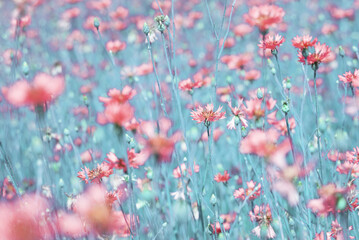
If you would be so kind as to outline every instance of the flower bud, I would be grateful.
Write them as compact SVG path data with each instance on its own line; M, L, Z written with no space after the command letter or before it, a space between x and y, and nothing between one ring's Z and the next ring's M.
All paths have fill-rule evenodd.
M257 97L258 99L262 99L263 97L263 92L259 87L257 90Z
M100 25L100 22L98 18L94 18L94 22L93 23L95 28L98 30Z
M149 34L150 30L148 24L145 22L143 26L143 33L147 36Z

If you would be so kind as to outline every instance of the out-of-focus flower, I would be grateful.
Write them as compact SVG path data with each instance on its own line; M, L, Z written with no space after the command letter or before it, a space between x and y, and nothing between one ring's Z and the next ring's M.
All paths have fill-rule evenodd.
M17 107L26 106L43 106L43 105L51 102L55 99L61 95L65 88L65 80L63 76L52 76L48 74L44 73L38 73L34 78L32 82L30 83L25 80L18 81L9 87L2 87L2 92L6 100L11 104Z
M340 81L342 81L344 83L350 84L350 86L355 87L359 87L359 70L357 69L355 69L354 73L351 73L351 71L344 73L342 77L341 75L338 76Z
M113 211L112 206L108 200L107 193L103 186L99 185L92 185L83 194L78 197L74 204L74 210L81 218L85 223L86 227L89 232L93 232L99 234L103 234L116 233L120 237L127 237L130 235L130 231L129 226L134 230L136 218L134 215L132 223L130 220L130 215L126 214L125 216L122 212Z
M203 106L198 106L197 110L196 111L192 111L191 114L192 119L196 121L198 123L202 123L202 122L207 126L209 126L211 122L214 122L225 118L225 112L221 112L222 108L222 106L220 106L214 113L213 108L214 108L213 104L207 104L205 108L201 107Z
M257 155L261 157L265 157L269 162L279 167L286 167L286 161L285 156L291 149L289 140L285 139L284 141L279 144L277 144L280 134L276 130L272 128L266 131L256 129L250 131L248 135L241 141L240 146L240 152L246 154L253 154Z
M42 239L52 239L54 236L54 232L51 226L51 222L47 220L50 219L50 215L47 211L50 207L46 199L38 195L33 194L31 195L25 195L13 202L0 202L0 211L1 215L0 220L0 225L1 239L10 240L20 240L27 239L31 240Z
M257 26L262 34L265 34L268 30L271 27L279 23L281 23L285 13L283 9L277 6L273 5L262 5L258 6L255 6L250 9L248 13L243 16L246 22L253 26Z
M115 124L122 127L126 125L130 121L134 118L134 109L128 102L137 92L129 86L125 86L122 91L117 89L113 89L109 90L108 95L110 98L103 97L99 97L99 101L104 102L105 109L103 113L99 113L97 117L97 122L100 124L114 123Z
M267 122L272 125L279 131L280 131L283 136L285 136L288 132L287 126L286 123L286 119L284 118L280 120L277 120L276 117L277 110L267 115ZM294 117L290 118L289 117L288 121L290 132L294 132L294 128L296 127L296 123Z
M174 150L175 144L181 137L181 133L179 132L174 133L171 137L168 137L167 134L171 126L171 121L166 118L161 118L159 121L159 134L155 130L157 125L155 122L147 121L142 122L140 126L140 134L138 137L138 141L145 147L141 151L141 158L148 159L153 154L159 162L170 162L171 160L172 154Z
M187 169L185 162L184 164L183 162L180 166L181 166L181 170L179 166L178 167L173 170L173 174L174 178L180 178L182 176L181 173L181 171L183 175L187 176L187 174L191 176L192 175L192 171L191 168L189 168ZM194 164L193 168L195 173L199 172L199 165Z
M126 47L126 43L124 42L118 41L120 40L116 40L114 41L110 41L106 43L106 47L107 51L114 53L114 54L125 49Z
M235 190L233 195L236 199L241 198L239 199L245 200L245 199L247 196L249 200L253 200L260 196L261 190L261 186L260 182L256 187L256 182L253 182L252 180L249 182L247 182L247 189L241 188L240 188L237 190Z
M307 206L314 212L318 215L325 216L326 216L330 213L334 213L333 214L337 212L338 201L343 201L344 199L345 206L343 207L346 207L346 203L345 196L349 189L347 188L337 188L336 184L331 183L321 187L318 191L319 199L313 199L308 202ZM344 211L344 208L340 209Z
M224 171L224 174L223 175L219 173L214 176L214 180L218 182L220 182L227 183L230 178L229 173L228 175L228 171Z
M228 105L231 110L232 114L234 115L231 121L229 123L228 121L227 128L230 129L236 129L236 127L240 122L242 126L247 127L248 125L247 121L245 118L245 113L243 109L243 103L242 105L243 100L241 98L238 102L238 107L232 107L232 106L231 102L228 102Z
M261 72L257 70L253 69L255 70L246 71L244 77L240 77L243 79L249 81L254 81L260 78L261 74Z

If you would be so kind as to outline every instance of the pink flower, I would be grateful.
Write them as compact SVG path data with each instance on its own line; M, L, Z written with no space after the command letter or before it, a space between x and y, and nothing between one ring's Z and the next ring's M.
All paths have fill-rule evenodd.
M244 77L240 77L243 79L249 81L254 81L260 78L261 74L261 72L257 70L253 69L255 70L246 71Z
M309 54L307 57L307 64L310 65L315 64L319 64L328 60L331 54L331 48L326 45L327 44L322 44L319 42L317 42L314 46L314 52ZM298 53L299 60L300 62L305 63L305 59L301 52Z
M0 225L1 239L9 240L36 239L53 239L54 234L49 220L51 216L46 210L51 209L46 199L38 195L33 194L29 195L24 195L12 202L0 202L0 211L1 215L0 220Z
M192 119L196 121L198 123L202 123L202 121L205 125L209 125L212 122L214 122L225 118L225 112L221 112L222 108L222 106L219 107L217 111L214 112L213 109L213 104L207 104L205 108L202 108L202 106L198 106L197 110L196 111L192 111L191 114Z
M354 73L349 72L351 71L344 73L342 77L341 75L338 76L340 81L342 81L344 83L348 83L352 86L355 87L359 87L359 70L357 69L355 69Z
M131 88L131 87L127 85L121 90L123 91L114 88L109 90L107 94L109 97L110 98L104 97L99 97L99 101L105 104L103 105L106 106L107 106L111 104L112 103L125 103L129 100L133 98L136 94L137 93L136 90Z
M123 127L134 118L134 108L127 101L132 98L137 92L130 87L126 85L121 92L119 89L113 89L109 90L108 95L111 98L99 97L99 101L104 102L105 109L103 113L98 113L97 118L97 122L103 125L109 123L113 123L119 126Z
M182 163L181 166L181 170L179 166L174 169L173 170L173 174L174 178L180 178L182 176L181 173L182 170L182 174L183 174L187 176L187 172L190 176L192 175L192 171L190 167L187 171L187 169L186 164ZM195 173L199 172L199 165L194 164L193 169Z
M272 221L273 221L272 217L271 210L268 204L266 205L262 205L260 206L256 205L253 210L254 211L249 213L251 221L254 222L254 221L258 223L258 226L253 229L252 231L257 237L261 237L261 233L263 230L266 231L266 237L271 239L276 237L276 235L272 226L271 225Z
M253 26L257 26L262 33L266 33L270 27L282 22L283 16L284 18L285 13L283 9L277 6L273 5L261 5L259 6L255 6L250 9L248 13L243 16L246 22Z
M264 41L260 41L260 44L258 44L259 47L265 49L269 49L273 51L277 49L285 40L283 37L277 34L278 35L273 36L269 36L269 35L266 36Z
M109 196L103 186L99 185L91 185L86 191L86 192L79 196L74 205L74 210L80 217L85 223L86 228L90 231L95 233L100 234L116 233L119 237L128 237L130 234L129 223L133 230L135 226L134 221L130 222L130 215L125 215L121 212L117 212L112 209L112 201L108 198Z
M285 139L284 141L277 145L278 138L279 140L280 134L276 130L270 129L266 131L256 129L250 131L248 135L241 141L240 146L240 152L246 154L254 154L267 159L271 163L279 167L285 168L286 162L285 156L291 150L289 139Z
M247 182L247 187L246 191L244 188L239 188L239 189L234 191L234 194L233 194L236 199L241 198L239 199L245 200L245 199L247 196L249 200L253 200L260 196L261 190L261 186L260 182L256 187L256 182L253 182L252 180L249 182Z
M107 51L114 53L116 53L125 49L126 47L126 43L122 42L118 40L114 40L116 41L110 41L106 43L106 47Z
M33 82L30 83L25 80L18 81L9 87L4 87L1 89L4 96L7 101L13 105L17 107L26 106L41 106L52 101L61 95L64 90L65 86L65 80L63 76L52 76L48 74L44 73L39 73L34 77Z
M247 121L245 118L245 113L243 109L243 103L242 105L243 100L241 98L238 102L238 107L232 107L232 106L231 102L228 102L228 105L231 110L231 111L234 116L230 122L228 122L227 127L229 129L236 129L236 127L239 123L240 122L242 126L247 127L248 125Z
M177 132L170 137L166 136L171 126L171 121L166 118L161 118L159 121L159 127L160 125L159 133L156 133L155 129L157 128L157 124L155 122L145 121L141 123L140 128L140 133L144 135L143 137L139 134L138 141L145 146L142 150L140 156L143 161L148 159L151 155L155 155L156 159L160 162L170 162L171 160L172 154L174 150L175 144L181 137L181 133Z
M214 180L218 182L220 182L227 183L230 178L229 173L228 175L228 171L224 171L224 174L223 175L219 173L216 176L215 174Z
M301 37L297 36L292 39L292 44L293 46L301 51L304 49L307 49L309 47L313 47L316 42L317 42L317 38L316 37L313 41L312 38L312 37L308 35L306 35Z
M96 165L98 166L90 171L86 166L82 170L78 172L78 177L83 180L87 184L89 180L92 182L99 183L101 182L103 177L109 177L113 172L111 165L105 162Z
M337 210L337 203L340 196L345 194L348 190L347 188L337 188L336 184L331 183L321 187L318 191L319 199L313 199L308 202L307 207L309 208L318 215L326 216L330 213L334 214Z

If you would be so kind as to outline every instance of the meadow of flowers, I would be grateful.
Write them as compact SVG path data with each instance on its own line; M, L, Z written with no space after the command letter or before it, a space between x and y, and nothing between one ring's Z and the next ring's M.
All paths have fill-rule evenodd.
M359 239L359 204L357 187L359 174L359 41L358 0L106 0L0 0L1 15L0 86L0 240L79 239L197 239L227 240L236 239Z

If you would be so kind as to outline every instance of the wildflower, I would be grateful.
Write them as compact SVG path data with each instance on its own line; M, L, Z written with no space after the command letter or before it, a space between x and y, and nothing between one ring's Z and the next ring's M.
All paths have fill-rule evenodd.
M130 235L130 231L129 227L134 228L134 222L130 221L130 215L119 212L113 210L108 198L108 194L102 185L91 185L91 187L86 190L86 192L81 195L77 199L74 204L74 209L75 213L79 215L83 220L86 224L85 225L88 230L95 233L100 234L116 233L120 237L127 237ZM133 215L134 219L137 218Z
M309 47L313 47L317 41L317 39L316 37L313 41L312 38L312 37L308 35L306 35L301 37L297 36L292 39L292 45L296 48L302 52L303 52L304 49L308 49Z
M99 183L101 182L103 177L109 177L113 172L113 170L110 165L105 162L96 165L98 166L90 171L86 166L82 170L78 172L78 177L83 180L87 184L89 180L92 182Z
M249 81L254 81L260 78L261 74L261 72L257 70L253 69L255 70L246 71L244 77L240 77L243 79Z
M182 163L182 164L173 170L173 174L174 178L180 178L182 176L181 173L182 171L182 174L187 175L187 173L190 175L192 175L192 171L191 168L188 169L188 171L185 163ZM199 165L194 164L193 168L195 173L199 172ZM181 170L180 168L181 166Z
M264 41L260 41L260 44L258 44L259 47L265 49L270 49L272 52L277 51L277 47L279 47L285 40L285 38L281 38L283 37L277 34L278 35L272 36L266 36Z
M273 5L262 5L258 6L255 6L250 9L248 13L243 16L246 22L253 26L257 26L262 34L265 34L268 30L271 27L279 23L281 23L285 13L283 9L277 6Z
M245 65L249 63L252 59L252 55L249 53L244 53L246 54L232 55L222 56L221 61L226 64L227 64L228 68L232 70L237 69L243 69Z
M317 213L317 215L326 216L330 213L334 213L333 214L337 211L338 201L340 201L347 192L349 188L337 188L336 184L331 183L321 187L318 191L319 199L313 199L309 201L307 205L313 212Z
M265 157L269 162L279 167L286 167L286 161L285 156L291 149L289 140L287 139L277 145L277 141L280 135L276 130L272 129L266 131L255 129L257 130L251 130L247 136L241 141L240 146L240 152L246 154L253 154L257 155L261 157Z
M355 163L359 163L359 147L355 147L354 146L353 151L349 152L349 150L346 154L346 158L348 159L348 161Z
M260 196L261 190L261 186L260 182L256 187L256 182L253 182L251 179L251 181L246 183L247 185L247 189L245 190L244 188L240 188L237 190L235 190L233 195L235 198L236 199L241 198L239 199L245 200L245 199L247 196L249 200L253 200Z
M172 154L174 150L175 144L181 137L181 133L179 132L174 133L171 137L168 137L167 134L171 126L171 121L166 118L161 118L159 121L159 127L160 125L159 133L156 133L155 131L157 124L154 122L145 121L141 123L140 127L140 131L145 137L139 136L139 142L144 145L144 147L141 152L141 159L148 159L151 155L155 155L156 159L160 162L170 162L171 160Z
M107 51L114 53L116 53L125 49L126 47L126 43L122 42L118 40L114 41L110 41L106 43L106 47Z
M265 233L267 238L274 238L277 236L276 235L273 228L271 224L273 221L272 217L271 210L268 204L266 205L262 205L260 206L256 205L253 210L254 211L249 213L251 221L254 222L254 221L258 223L258 226L253 229L252 231L257 237L261 237L263 232Z
M267 115L267 122L272 125L279 131L281 132L281 135L285 136L288 132L288 131L286 123L286 119L284 118L280 120L277 120L276 117L277 110ZM293 130L296 126L296 123L294 118L293 117L288 119L289 127L290 131L293 132L295 131Z
M342 83L350 84L350 86L357 87L359 87L359 70L357 69L355 69L354 73L349 72L351 71L344 73L342 77L341 75L338 76L340 81L344 82Z
M213 108L213 104L207 104L205 108L202 108L202 106L198 106L197 110L196 111L192 111L191 114L192 119L196 121L198 123L202 123L202 122L208 127L212 121L213 122L226 118L225 117L225 112L221 112L222 108L222 106L220 106L214 113Z
M99 97L99 101L104 102L105 109L103 113L98 113L97 120L101 124L113 123L121 127L125 126L126 124L134 118L134 109L128 102L137 92L130 87L126 85L122 91L116 89L112 89L108 91L108 95L110 98L103 97Z
M219 173L216 176L215 174L214 180L218 182L220 182L227 183L230 178L229 173L228 175L228 171L224 171L224 174L223 175Z
M27 239L52 239L54 238L52 229L50 227L50 215L47 211L50 207L46 199L38 195L33 194L29 195L24 195L12 202L0 202L0 210L1 214L0 223L1 239L12 239L16 240Z
M112 103L124 103L133 98L136 94L136 90L131 88L131 87L126 85L122 90L123 91L114 88L109 90L107 94L109 97L110 98L104 97L99 97L99 101L105 104L103 105L106 106Z
M245 114L243 110L242 109L242 101L243 101L242 99L238 101L238 107L232 107L232 106L231 102L228 102L228 105L231 110L231 111L234 116L230 122L228 122L227 127L229 129L236 129L236 127L239 123L240 122L242 126L247 127L248 125L247 121L245 118Z
M9 87L4 87L1 89L3 94L5 98L8 102L16 107L27 106L35 107L36 106L43 106L43 105L51 102L58 97L59 97L64 90L65 86L65 80L63 76L52 76L48 74L44 73L38 73L34 78L32 82L30 83L25 80L18 81Z
M306 59L308 65L312 65L312 67L318 68L318 65L322 62L328 60L328 59L330 56L331 52L331 48L326 45L327 44L322 44L319 42L317 42L314 46L314 52L309 54ZM298 56L300 62L305 63L305 58L301 52L299 52Z

